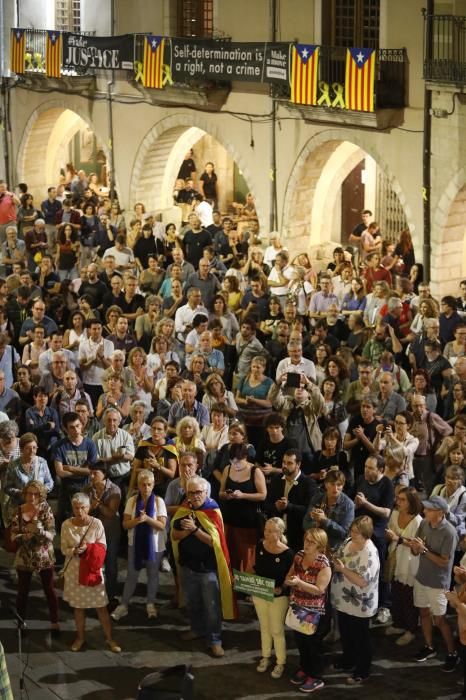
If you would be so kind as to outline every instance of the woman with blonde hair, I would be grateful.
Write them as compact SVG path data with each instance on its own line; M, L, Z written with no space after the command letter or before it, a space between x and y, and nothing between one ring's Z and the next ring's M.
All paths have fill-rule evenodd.
M271 517L265 524L263 539L256 545L255 565L254 569L256 574L274 580L275 584L273 601L269 601L254 595L253 600L260 627L262 656L256 670L260 673L264 673L270 667L272 650L275 649L276 663L271 673L272 678L277 679L283 675L286 659L285 618L288 607L288 598L285 580L293 560L293 553L287 544L284 521L278 517Z
M291 588L290 599L290 609L287 615L287 622L294 630L295 641L299 651L300 661L300 667L291 680L294 685L299 685L302 692L312 692L318 690L324 686L322 675L324 666L323 662L322 633L327 596L327 592L332 576L329 560L326 555L328 544L327 534L323 529L316 527L305 531L303 550L296 554L292 565L287 575L285 582ZM311 616L316 627L313 634L305 633L300 624Z
M179 455L185 452L194 452L198 456L198 460L201 466L203 462L206 450L205 446L201 438L201 434L200 427L196 419L187 415L177 423L176 430L175 447Z
M215 404L221 404L224 408L225 412L229 419L233 419L239 410L232 392L227 389L222 377L216 373L210 375L207 379L204 386L205 392L201 403L210 411Z
M134 347L129 351L127 361L127 366L133 371L135 379L135 397L140 400L144 401L148 407L151 407L152 401L152 392L154 388L154 382L153 371L148 365L146 352L140 347Z

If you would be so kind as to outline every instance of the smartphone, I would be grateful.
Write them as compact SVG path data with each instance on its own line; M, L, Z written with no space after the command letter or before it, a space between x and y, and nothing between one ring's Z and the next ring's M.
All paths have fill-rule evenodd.
M233 489L226 489L226 493L228 494L232 494L233 493Z
M300 374L293 372L288 372L287 375L286 382L285 386L291 388L299 388L300 386L301 379Z

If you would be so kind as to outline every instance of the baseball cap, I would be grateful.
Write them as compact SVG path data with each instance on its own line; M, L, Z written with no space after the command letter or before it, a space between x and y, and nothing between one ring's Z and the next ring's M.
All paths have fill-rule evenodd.
M441 496L433 495L429 499L422 501L422 505L427 509L436 510L440 510L445 513L449 511L449 507L446 501Z

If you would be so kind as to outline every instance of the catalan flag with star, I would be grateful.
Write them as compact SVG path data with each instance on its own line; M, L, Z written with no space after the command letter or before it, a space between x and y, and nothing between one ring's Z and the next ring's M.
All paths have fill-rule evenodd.
M165 41L162 36L147 35L144 39L143 75L143 86L149 88L162 88L164 48Z
M319 56L319 47L315 45L305 44L297 44L292 47L291 76L291 101L297 104L311 105L315 105L317 101L318 68Z
M376 53L375 49L351 48L347 49L346 58L345 93L345 104L347 109L358 111L374 112L374 97L375 65Z
M10 70L15 73L20 74L25 73L25 30L16 28L11 30L10 43Z
M45 64L46 70L46 75L49 77L59 78L61 75L62 53L62 36L60 32L47 30L46 51L46 60Z

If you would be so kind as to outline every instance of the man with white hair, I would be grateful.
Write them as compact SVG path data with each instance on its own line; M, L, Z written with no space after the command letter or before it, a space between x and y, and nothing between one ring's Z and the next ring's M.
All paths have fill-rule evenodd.
M104 372L102 379L103 391L108 392L108 380L110 376L116 376L122 379L123 385L123 392L131 397L134 393L136 384L133 370L125 365L125 360L126 354L124 350L116 349L110 354L110 365Z
M61 352L65 358L67 368L75 370L77 368L77 364L74 353L71 351L63 348L63 334L59 331L54 331L50 338L48 350L41 353L39 357L39 371L43 373L51 370L51 365L54 353Z
M195 418L201 428L209 423L209 413L207 408L202 404L196 400L197 388L196 382L188 381L184 381L182 388L182 400L173 402L169 412L168 422L169 426L168 433L172 435L176 433L176 426L182 418L189 416Z
M28 267L31 272L35 272L37 266L40 262L42 258L42 254L46 253L48 249L48 240L46 230L46 225L44 219L40 218L35 220L33 227L24 234L24 238L27 252Z
M188 480L186 488L186 499L173 515L171 526L171 537L174 556L180 576L179 580L185 596L191 629L182 635L183 641L189 641L199 638L204 638L216 659L224 656L221 637L222 627L222 618L234 619L232 588L232 577L222 518L218 505L213 499L208 498L208 482L197 475Z
M276 371L276 381L281 384L283 376L287 373L296 373L302 375L315 382L316 382L316 370L314 362L303 357L302 344L296 341L290 341L287 346L288 355L289 356L279 362Z
M107 467L107 473L111 480L119 486L122 492L122 500L124 503L126 491L128 487L131 468L131 462L134 458L135 453L133 441L131 435L125 430L119 427L122 417L119 411L116 407L108 407L104 412L102 420L104 427L94 435L92 439L96 447L98 459L105 463Z

